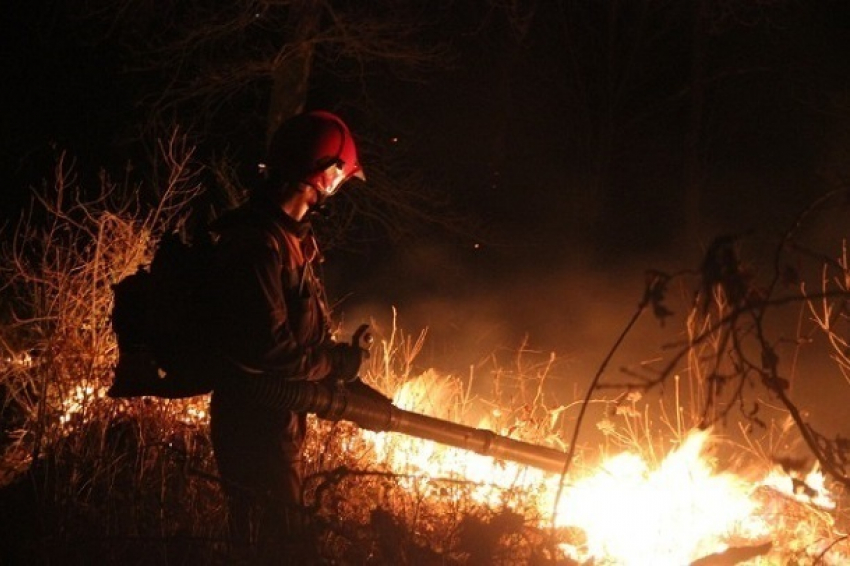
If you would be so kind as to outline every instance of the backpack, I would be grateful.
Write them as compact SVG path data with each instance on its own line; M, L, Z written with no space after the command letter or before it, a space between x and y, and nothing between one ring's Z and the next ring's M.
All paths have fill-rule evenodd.
M149 396L168 398L186 398L208 393L213 389L215 364L207 346L203 322L205 310L203 289L211 270L214 245L209 236L187 244L174 232L161 237L149 266L140 266L137 272L124 278L112 287L114 301L111 320L118 344L118 361L114 371L113 383L107 394L114 398Z

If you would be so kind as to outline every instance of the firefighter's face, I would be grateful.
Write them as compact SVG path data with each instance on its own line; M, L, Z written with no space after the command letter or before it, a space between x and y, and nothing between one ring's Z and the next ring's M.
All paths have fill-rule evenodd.
M297 189L291 192L288 198L284 201L282 206L284 211L291 217L300 222L310 210L312 208L319 205L322 200L317 190L308 184L300 183Z

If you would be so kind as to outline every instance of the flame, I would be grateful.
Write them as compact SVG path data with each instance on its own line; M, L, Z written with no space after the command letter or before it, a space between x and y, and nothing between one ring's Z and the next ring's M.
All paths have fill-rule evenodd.
M498 462L490 457L424 440L392 433L363 431L362 436L371 442L377 459L393 470L417 478L458 477L471 484L478 484L472 489L471 498L478 503L495 506L501 502L501 491L520 485L526 489L545 481L546 473L511 462ZM457 420L457 416L449 413L457 404L450 401L455 393L445 382L435 382L425 379L407 381L394 396L394 404L402 409L415 411L450 420ZM485 416L481 422L487 421Z
M59 397L58 416L58 424L68 432L73 430L73 424L85 418L87 411L92 411L92 407L99 403L113 404L114 400L108 396L108 386L81 383L74 386ZM183 424L193 426L205 426L208 422L208 400L207 395L184 399L163 400L162 406L172 415L175 420ZM124 401L119 410L126 410L134 401Z
M811 504L818 508L830 510L836 509L837 503L826 487L826 479L816 463L812 470L806 474L803 478L799 478L797 473L788 473L776 467L761 481L762 485L769 487L800 502Z
M77 384L61 398L61 408L59 418L60 425L65 426L72 422L76 416L81 415L93 400L105 397L106 389L102 387L96 387L92 385L84 384Z
M624 451L601 459L596 465L576 470L566 481L557 502L560 478L541 470L399 434L362 431L347 441L353 449L365 440L372 453L372 461L381 463L414 488L446 477L465 484L466 490L438 490L442 501L469 497L478 504L499 508L514 505L535 509L534 518L541 527L549 527L554 516L564 555L581 563L637 565L682 565L730 549L775 542L770 554L741 564L783 564L788 563L850 564L847 537L836 529L837 498L827 489L826 478L816 467L806 474L790 475L778 467L746 476L718 470L715 460L705 453L713 441L710 431L691 431L658 462L650 461L640 453ZM394 397L395 404L401 408L459 422L463 420L456 412L458 392L439 380L421 379L407 381ZM104 388L78 385L62 399L61 424L67 427L84 413L88 403L106 398ZM207 422L206 398L168 403L186 425ZM496 408L479 418L478 426L508 436L523 427L516 423L505 423L505 413Z
M833 516L827 512L836 509L836 502L827 489L823 475L816 469L796 481L778 469L759 474L760 479L720 470L707 452L712 440L711 431L692 431L658 463L650 463L639 453L623 452L604 459L595 468L578 472L579 477L568 478L554 514L557 528L579 540L564 540L560 549L572 560L602 564L647 565L684 565L704 557L731 549L782 541L783 548L771 550L769 556L745 564L787 563L779 555L784 551L816 557L829 547L829 536L835 537ZM542 471L418 439L390 433L362 433L373 445L377 460L397 472L418 479L457 477L476 484L472 496L477 502L493 506L505 504L500 494L506 489L520 489L537 507L542 525L553 515L560 477ZM394 396L397 406L443 418L447 417L433 412L446 407L444 393L426 395L423 382L410 381ZM821 564L847 563L850 554L832 547ZM789 510L789 505L803 506L803 514Z
M727 546L722 542L744 529L749 539L769 535L767 524L747 522L758 505L749 496L751 484L732 474L717 473L701 455L708 437L708 431L697 431L689 435L678 449L668 455L654 470L637 454L623 453L606 460L597 472L574 483L559 504L559 525L578 527L587 535L586 549L571 548L571 554L578 558L612 559L619 564L686 564L702 556L724 551Z

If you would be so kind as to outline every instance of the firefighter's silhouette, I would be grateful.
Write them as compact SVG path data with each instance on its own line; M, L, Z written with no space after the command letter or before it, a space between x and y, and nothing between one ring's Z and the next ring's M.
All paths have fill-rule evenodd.
M255 378L289 380L356 379L365 351L357 344L335 343L331 337L328 309L316 268L321 256L309 222L310 212L321 205L351 179L364 179L353 137L342 119L326 111L311 111L285 121L272 138L265 164L267 178L243 206L226 213L210 226L217 239L215 257L209 283L211 341L223 367L212 395L210 408L213 448L228 502L232 541L251 551L257 563L295 563L293 553L306 551L309 544L302 529L301 462L307 416L284 409L270 409L252 397L244 384Z

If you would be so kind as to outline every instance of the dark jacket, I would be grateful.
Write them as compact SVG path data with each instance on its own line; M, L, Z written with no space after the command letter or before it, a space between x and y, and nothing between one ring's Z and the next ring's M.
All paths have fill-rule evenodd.
M283 379L316 380L326 377L330 371L330 365L324 350L329 346L330 336L327 308L322 287L315 273L320 256L309 224L296 222L271 203L253 201L221 217L211 228L218 238L209 288L211 295L211 338L214 348L224 360L224 386L233 385L225 382L262 374Z
M258 398L254 380L320 380L332 371L327 352L330 342L329 323L323 291L314 271L320 258L309 224L296 222L271 203L254 201L225 215L210 227L218 237L210 283L210 340L222 367L218 370L210 408L213 444L221 473L225 479L261 490L264 484L289 473L291 462L299 459L306 433L306 416L286 409L270 407Z

